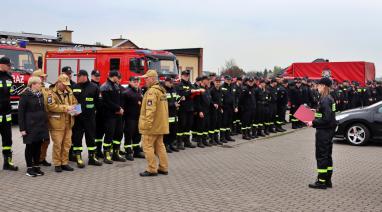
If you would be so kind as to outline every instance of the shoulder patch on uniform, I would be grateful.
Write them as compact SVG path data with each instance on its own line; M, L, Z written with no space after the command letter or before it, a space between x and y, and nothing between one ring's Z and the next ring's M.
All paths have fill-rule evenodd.
M52 96L50 94L47 99L48 104L52 104L53 103Z
M147 106L152 106L153 103L152 100L147 100Z

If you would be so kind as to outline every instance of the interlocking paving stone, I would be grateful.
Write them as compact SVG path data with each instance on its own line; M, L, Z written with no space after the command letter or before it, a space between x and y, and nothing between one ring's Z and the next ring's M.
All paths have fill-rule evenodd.
M366 147L354 147L339 141L335 141L333 154L335 171L333 179L334 188L326 190L312 190L306 185L315 180L314 129L289 130L281 135L246 142L236 135L237 142L228 143L231 148L222 148L218 147L189 149L176 153L169 154L170 167L168 176L141 178L138 173L144 170L146 163L144 159L137 159L133 162L106 164L100 167L87 166L83 169L75 168L74 172L55 173L52 167L43 167L46 176L33 178L25 176L24 147L16 126L13 130L14 136L14 161L21 169L17 172L0 171L0 211L158 211L352 211L382 211L381 190L382 180L382 168L381 145L374 144ZM51 161L51 149L49 149L48 161ZM83 158L87 161L86 152Z

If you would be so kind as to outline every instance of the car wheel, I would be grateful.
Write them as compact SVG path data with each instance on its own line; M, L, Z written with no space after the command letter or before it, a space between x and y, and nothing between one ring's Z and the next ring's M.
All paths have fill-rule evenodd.
M362 124L356 123L351 125L347 128L345 137L350 144L358 146L366 145L369 141L370 136L370 132L368 128L364 125Z

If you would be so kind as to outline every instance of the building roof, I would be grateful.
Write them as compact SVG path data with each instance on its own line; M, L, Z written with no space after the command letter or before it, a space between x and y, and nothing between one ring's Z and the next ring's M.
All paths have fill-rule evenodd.
M202 56L203 54L203 48L184 48L182 49L165 49L165 51L168 51L178 55L185 55Z
M133 48L139 48L137 45L130 40L128 39L127 39L111 47L113 48L117 48L129 43L133 46L135 47Z
M0 31L0 37L15 38L21 39L36 40L58 40L58 38L56 36L46 35L35 33L34 33L20 32L22 33L14 32Z

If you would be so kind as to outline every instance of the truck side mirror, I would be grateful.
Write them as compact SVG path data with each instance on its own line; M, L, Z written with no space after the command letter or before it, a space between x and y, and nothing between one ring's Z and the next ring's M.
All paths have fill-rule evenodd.
M42 69L43 65L43 60L42 56L39 56L37 61L37 65L38 69Z

